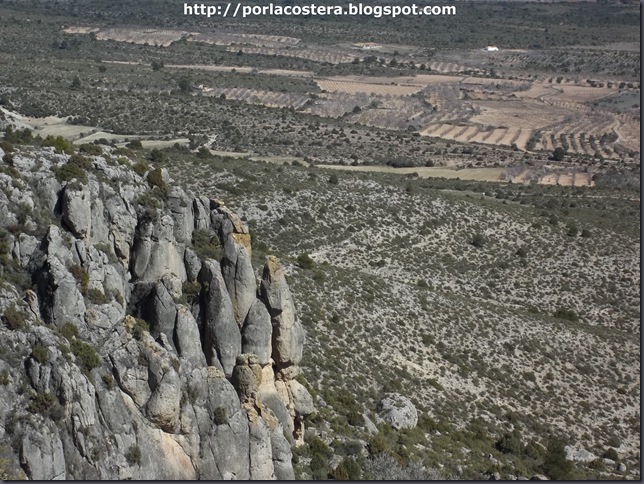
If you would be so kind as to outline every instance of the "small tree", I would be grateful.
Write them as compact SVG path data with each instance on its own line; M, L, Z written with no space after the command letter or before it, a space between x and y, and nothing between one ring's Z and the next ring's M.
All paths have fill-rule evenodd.
M301 253L303 254L298 255L297 260L298 265L302 268L305 269L311 269L314 267L315 263L313 259L306 253Z
M178 83L179 90L183 93L187 93L191 91L191 83L189 79L184 77L179 80Z
M553 152L552 158L556 161L562 161L564 158L566 154L566 150L565 149L561 147L557 147Z
M484 246L486 242L485 237L480 233L476 233L472 238L469 243L475 247L479 248Z
M573 469L572 461L568 461L566 458L564 443L557 439L551 439L547 446L547 453L542 468L545 474L552 479L559 480L565 480L570 479Z

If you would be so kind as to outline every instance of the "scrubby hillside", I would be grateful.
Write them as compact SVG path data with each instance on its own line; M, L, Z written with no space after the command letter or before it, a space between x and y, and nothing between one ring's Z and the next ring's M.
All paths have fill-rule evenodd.
M569 458L582 448L592 453L565 477L610 477L638 475L640 426L639 341L640 329L639 288L639 198L637 192L601 188L583 189L460 182L375 173L330 172L316 167L278 166L241 160L195 159L168 151L168 169L195 189L231 200L263 249L282 256L311 345L302 367L313 387L334 410L320 409L334 432L369 442L360 414L374 412L383 392L395 391L411 397L419 412L419 428L387 435L387 448L406 462L420 461L463 477L477 478L497 472L506 477L544 471L544 448L553 437L569 445ZM339 454L347 451L331 432L322 433Z
M57 479L244 479L294 478L291 445L303 443L303 419L315 410L309 393L297 379L304 346L304 334L279 260L268 256L261 274L251 264L251 245L247 225L221 202L189 193L171 183L166 170L131 161L92 144L77 151L64 139L48 139L49 148L2 144L0 190L0 339L0 430L2 478ZM21 134L6 137L19 140Z

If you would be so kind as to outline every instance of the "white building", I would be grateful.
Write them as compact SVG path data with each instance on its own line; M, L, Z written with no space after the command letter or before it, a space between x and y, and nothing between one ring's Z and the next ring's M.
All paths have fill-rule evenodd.
M489 45L484 49L487 51L497 51L499 50L497 46L493 45Z

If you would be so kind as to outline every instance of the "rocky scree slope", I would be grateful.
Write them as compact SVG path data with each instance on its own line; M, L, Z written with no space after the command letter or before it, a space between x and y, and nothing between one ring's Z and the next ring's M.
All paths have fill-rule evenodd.
M4 159L0 176L0 217L1 235L0 323L0 382L0 441L9 443L1 450L9 467L33 479L293 479L291 447L303 440L303 419L315 411L308 391L297 380L305 335L278 259L268 256L259 282L251 263L251 242L247 226L220 201L195 196L171 184L166 171L137 164L132 171L129 160L110 154L91 156L56 154L52 148L24 148Z

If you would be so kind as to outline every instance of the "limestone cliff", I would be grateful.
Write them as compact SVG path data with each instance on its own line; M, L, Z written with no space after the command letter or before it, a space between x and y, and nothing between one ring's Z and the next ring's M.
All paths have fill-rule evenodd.
M55 154L51 148L23 148L0 164L0 239L0 312L3 316L0 326L0 441L11 464L33 479L292 479L291 446L302 441L304 418L315 410L307 390L295 379L303 353L304 333L279 261L269 256L260 281L251 263L251 241L247 226L220 201L196 196L172 185L166 171L137 164L109 152L100 156Z

